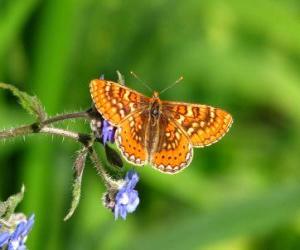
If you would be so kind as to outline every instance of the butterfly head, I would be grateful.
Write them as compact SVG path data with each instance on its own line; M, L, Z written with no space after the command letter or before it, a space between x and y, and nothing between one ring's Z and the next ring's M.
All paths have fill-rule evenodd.
M159 93L154 91L154 92L151 99L150 104L151 102L150 108L150 112L152 119L151 125L152 124L154 126L158 120L159 117L161 112L161 102L159 98Z
M153 106L159 106L161 105L161 101L159 97L159 92L154 91L152 97L150 98L150 102L152 105Z
M159 97L159 93L156 91L154 91L152 97L154 99L158 99Z

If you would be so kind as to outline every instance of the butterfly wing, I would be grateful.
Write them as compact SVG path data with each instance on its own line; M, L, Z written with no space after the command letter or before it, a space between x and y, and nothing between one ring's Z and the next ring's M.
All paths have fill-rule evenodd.
M112 125L117 126L132 113L137 112L142 109L146 107L149 102L149 98L144 96L143 95L120 84L113 82L100 79L96 79L91 81L90 86L90 92L94 103L96 108L106 120L110 122Z
M171 119L161 114L160 120L158 125L159 129L158 128L159 133L157 137L157 144L154 151L151 156L150 162L152 166L156 168L162 172L172 174L176 173L189 165L192 159L193 153L193 149L188 137L184 131Z
M122 154L128 162L132 163L136 165L143 165L146 163L148 156L145 143L146 143L146 139L145 141L147 125L146 121L150 117L147 115L147 111L141 111L133 114L120 123L115 135L115 141Z
M191 142L194 147L204 147L216 142L222 138L228 131L233 121L232 116L225 111L220 109L205 105L190 104L186 103L181 103L164 101L162 104L162 109L165 114L175 120L180 126L187 134Z

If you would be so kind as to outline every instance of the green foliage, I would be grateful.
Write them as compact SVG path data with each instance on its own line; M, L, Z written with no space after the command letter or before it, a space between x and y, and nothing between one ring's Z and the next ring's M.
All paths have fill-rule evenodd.
M73 152L78 149L73 143L49 138L33 137L0 144L0 197L6 197L24 181L27 191L22 208L26 213L35 212L37 223L28 240L30 249L121 249L133 247L137 248L166 249L170 246L185 249L266 250L299 249L300 235L299 211L300 121L300 40L299 3L293 0L281 1L264 0L260 1L216 0L194 1L122 1L50 0L42 1L22 0L12 1L7 0L0 2L0 81L10 83L38 96L50 114L90 107L91 101L88 88L89 81L104 74L106 79L117 80L116 69L125 75L126 85L149 95L146 89L128 73L132 70L153 89L161 90L180 76L184 75L184 81L162 95L162 99L208 104L220 107L232 113L235 120L231 130L220 142L207 148L194 150L194 158L192 164L180 174L172 176L160 174L149 167L138 168L141 178L138 188L141 199L139 210L124 222L115 222L111 213L102 206L100 199L103 187L89 164L85 167L80 205L71 219L66 222L61 221L67 208L72 179ZM0 127L9 127L24 123L27 119L19 110L12 99L0 91ZM67 126L88 132L88 126L71 124ZM98 153L103 155L103 148Z
M195 212L180 217L176 223L168 223L158 228L148 230L136 235L137 240L132 244L129 245L127 249L139 249L142 244L144 249L194 249L200 246L203 248L207 247L211 244L221 242L227 238L244 236L245 235L256 235L267 230L269 230L288 220L292 220L299 210L300 200L299 194L300 190L300 185L295 186L289 186L277 187L273 190L254 198L253 197L242 202L235 202L229 205L200 214ZM180 241L176 238L181 237ZM268 216L265 215L268 210Z
M8 220L13 213L14 213L16 208L23 199L25 190L25 188L26 187L22 186L21 191L18 193L14 195L11 195L7 200L2 202L0 200L0 218L3 219Z
M73 197L71 207L69 211L66 216L65 215L64 221L66 221L71 218L71 217L75 211L78 206L80 200L81 190L81 185L83 172L85 165L86 157L88 152L87 148L82 148L77 154L77 156L74 164L75 176L73 186L73 194L72 192Z
M3 83L0 83L0 88L7 89L9 90L18 98L21 105L27 112L36 117L36 119L40 122L46 119L47 116L44 110L42 105L39 100L36 96L31 96L29 95L25 92L21 91L17 88L12 85Z

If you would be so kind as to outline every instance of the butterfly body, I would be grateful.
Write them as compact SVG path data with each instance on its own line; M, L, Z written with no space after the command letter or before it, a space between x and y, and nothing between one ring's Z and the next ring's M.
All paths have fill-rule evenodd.
M154 92L152 97L149 98L135 91L115 82L97 79L92 81L90 84L91 95L95 106L102 116L113 125L117 127L115 138L116 143L126 160L136 165L142 165L149 164L162 172L171 174L176 173L189 165L193 156L193 147L202 147L207 146L219 140L228 130L232 123L232 119L231 115L220 109L205 105L194 104L164 101L160 100L158 93Z

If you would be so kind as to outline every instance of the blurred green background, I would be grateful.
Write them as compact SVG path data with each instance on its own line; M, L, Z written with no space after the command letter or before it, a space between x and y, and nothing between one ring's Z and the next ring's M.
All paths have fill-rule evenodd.
M104 191L103 183L89 163L83 176L82 198L78 209L69 222L62 222L70 204L72 184L72 165L78 145L72 141L40 135L0 142L0 199L3 200L20 189L22 182L26 185L25 199L19 209L29 214L33 211L36 215L36 223L28 241L29 249L73 249L206 249L210 250L291 249L300 249L300 15L300 2L296 0L275 1L267 0L242 1L238 0L171 1L163 0L144 1L94 0L0 0L0 81L12 84L29 93L39 97L50 115L69 111L84 110L92 105L87 83L103 73L106 79L117 80L116 69L124 74L127 85L146 94L150 94L138 81L129 75L131 69L153 88L159 90L167 86L183 74L185 80L162 95L162 99L208 104L228 110L234 116L234 123L229 133L218 143L207 148L194 150L194 159L189 168L175 176L165 175L148 167L136 168L140 175L139 190L141 202L136 213L129 215L126 221L114 221L113 215L101 205L101 196ZM0 129L33 122L32 118L21 109L9 92L0 90ZM88 131L89 125L78 122L61 124L80 131Z

